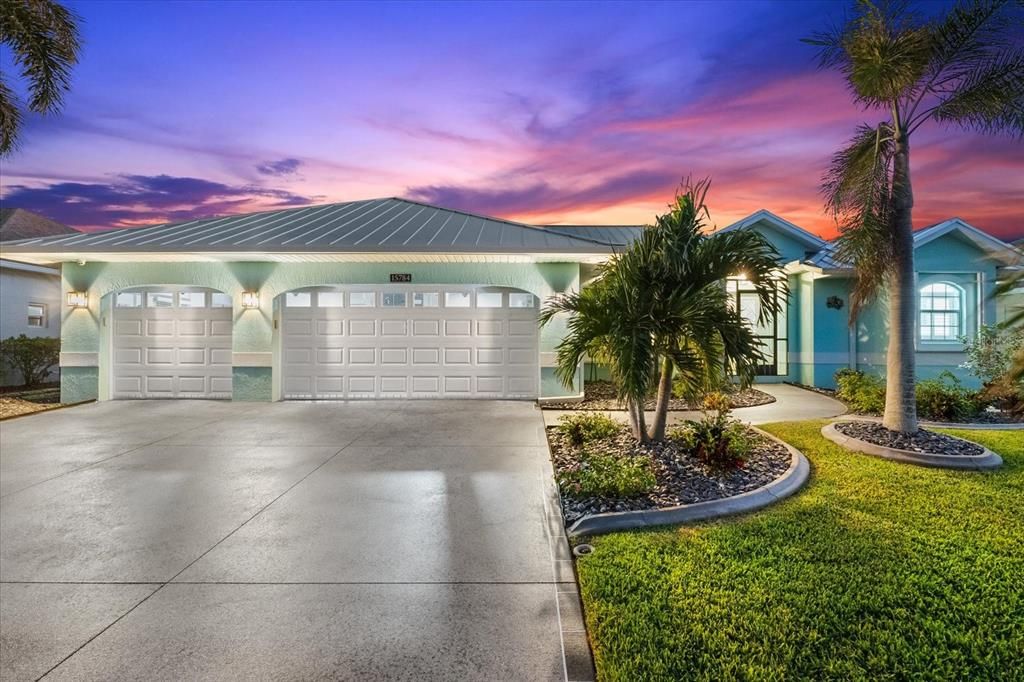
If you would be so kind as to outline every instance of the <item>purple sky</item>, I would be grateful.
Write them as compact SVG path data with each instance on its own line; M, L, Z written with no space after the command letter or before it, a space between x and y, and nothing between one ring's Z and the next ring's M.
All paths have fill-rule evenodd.
M828 2L598 3L188 3L72 2L85 21L85 50L62 116L28 119L19 152L1 162L3 205L24 207L80 228L124 226L277 207L398 195L456 208L538 223L645 223L665 207L681 177L711 175L713 221L722 226L764 207L829 237L833 231L816 188L831 153L849 137L857 123L881 118L852 104L838 75L815 69L814 50L798 40L842 18L846 5ZM1024 147L1019 140L985 137L932 126L917 132L912 156L918 226L956 215L1005 239L1024 235ZM6 74L11 55L0 55Z

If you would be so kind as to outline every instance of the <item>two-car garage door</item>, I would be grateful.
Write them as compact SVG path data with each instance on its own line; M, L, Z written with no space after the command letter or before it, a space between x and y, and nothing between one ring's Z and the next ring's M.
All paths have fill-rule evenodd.
M281 308L281 352L282 394L285 399L428 398L534 398L538 395L537 302L533 294L509 289L474 287L421 287L392 285L385 287L337 287L285 293Z

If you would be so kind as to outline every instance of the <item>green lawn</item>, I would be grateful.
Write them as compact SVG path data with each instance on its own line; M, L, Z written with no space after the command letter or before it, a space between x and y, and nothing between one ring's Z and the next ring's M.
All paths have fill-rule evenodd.
M845 452L819 435L823 422L780 423L763 427L805 452L813 466L812 479L798 495L758 514L689 528L621 533L590 539L596 551L577 563L587 618L600 680L860 679L865 680L1024 680L1024 431L950 431L984 444L1004 457L1005 466L996 473L955 472L923 468Z

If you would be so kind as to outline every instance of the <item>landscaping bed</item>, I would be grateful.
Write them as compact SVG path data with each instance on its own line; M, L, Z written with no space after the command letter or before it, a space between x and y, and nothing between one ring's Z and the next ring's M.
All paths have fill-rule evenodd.
M950 456L978 456L984 454L984 448L976 444L940 433L923 429L911 434L889 430L880 423L860 421L840 421L835 423L835 428L843 435L883 447L927 454Z
M560 493L563 516L567 527L584 517L594 514L667 508L731 497L762 487L783 475L791 465L791 454L783 445L735 423L737 437L743 440L743 458L728 465L713 465L698 458L692 445L683 436L685 427L673 429L668 439L660 443L638 444L626 428L620 425L609 426L598 436L576 445L563 425L547 427L547 434Z
M587 627L600 680L845 679L1024 679L1024 660L1020 655L1024 582L1024 507L1019 503L1024 484L1024 442L1019 431L952 432L976 440L1005 458L1004 468L983 474L903 466L880 458L856 457L821 436L822 421L767 425L763 428L801 450L814 464L814 476L800 494L757 514L695 526L622 532L586 538L594 550L576 561Z
M597 380L584 382L584 400L576 402L561 402L545 403L541 405L542 409L559 410L585 410L602 411L623 410L623 405L617 400L615 386L609 381ZM751 388L743 390L735 390L728 393L731 409L768 404L775 401L774 397L764 392ZM700 409L700 405L674 397L670 400L668 410L673 411L691 411ZM655 409L656 397L651 395L645 403L645 410L651 411Z
M14 389L8 388L0 393L0 419L34 413L60 406L60 387L44 387L35 389Z

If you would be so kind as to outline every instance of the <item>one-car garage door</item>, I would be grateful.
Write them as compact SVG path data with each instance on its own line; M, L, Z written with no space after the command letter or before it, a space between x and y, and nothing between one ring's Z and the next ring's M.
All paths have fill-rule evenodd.
M477 287L389 287L344 287L286 292L281 305L282 393L285 399L431 398L536 398L538 393L537 297L517 290Z
M232 398L232 301L229 295L210 290L170 287L127 290L114 294L112 349L113 358L112 397L118 399L173 398Z

